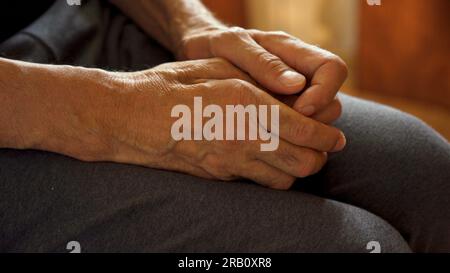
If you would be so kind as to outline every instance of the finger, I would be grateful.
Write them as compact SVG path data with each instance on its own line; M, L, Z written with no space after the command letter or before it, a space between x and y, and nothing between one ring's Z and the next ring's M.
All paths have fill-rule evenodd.
M244 167L240 169L238 173L241 177L249 179L259 184L273 189L282 190L287 190L292 187L292 186L295 181L295 177L289 175L261 161L257 160L254 160L242 165Z
M296 146L284 141L280 141L278 149L272 153L262 152L256 153L256 158L272 166L281 170L286 173L295 177L303 178L315 174L320 171L327 161L327 154L323 152L319 152L309 149Z
M318 151L329 152L334 152L341 151L345 146L346 142L345 137L341 131L335 127L329 126L304 116L276 99L266 92L245 81L239 80L215 80L203 83L195 87L196 92L204 92L201 90L227 90L227 97L221 97L226 105L245 105L268 106L266 124L260 124L260 126L265 128L275 135L295 145L313 149ZM204 103L213 103L218 98L214 98ZM272 123L276 126L272 128Z
M280 137L295 145L313 149L318 151L327 152L337 152L343 150L346 145L346 139L343 133L339 129L324 124L315 120L302 116L289 115L281 113L280 116ZM293 111L291 108L285 111Z
M305 87L306 81L305 77L290 67L278 57L272 54L255 42L252 38L246 31L235 27L235 31L222 33L224 36L212 41L213 54L218 57L222 57L230 61L237 66L247 72L258 82L266 88L273 92L281 94L292 94L299 93Z
M340 65L336 62L331 61L320 66L313 78L310 87L304 91L294 105L294 109L307 116L311 116L325 108L335 97L346 77L346 72L339 68Z
M305 115L310 116L320 111L332 101L345 80L347 76L347 69L345 63L338 57L327 51L305 43L288 35L281 33L273 33L269 34L259 31L251 31L252 36L258 44L273 54L279 57L288 65L304 75L311 80L309 88L303 92L294 106L295 109Z
M332 102L321 111L316 114L312 117L313 119L323 123L326 124L330 124L334 122L341 116L342 110L342 106L339 100L335 98Z
M331 103L322 110L314 115L312 118L313 119L322 123L326 124L330 124L337 120L341 115L342 111L342 105L339 99L335 98ZM285 104L290 107L294 107L293 106L298 99L298 96L293 95L291 96L280 96L282 95L277 96L275 95L274 97Z
M298 99L299 96L297 95L283 95L271 94L273 97L286 105L292 108L295 103Z
M344 134L338 129L334 127L326 125L322 123L302 115L286 105L280 102L265 92L249 84L245 83L246 87L258 96L259 105L279 105L279 130L278 134L282 140L283 139L295 145L313 149L318 151L327 152L333 152L340 151L346 146L346 140ZM273 129L277 128L267 128L276 134Z

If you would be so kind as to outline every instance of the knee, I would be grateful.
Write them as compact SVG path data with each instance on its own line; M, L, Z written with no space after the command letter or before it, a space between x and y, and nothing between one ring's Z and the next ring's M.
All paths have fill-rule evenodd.
M398 155L395 161L398 167L404 174L402 175L404 183L403 197L398 199L406 199L401 203L404 210L405 219L401 221L407 232L410 244L415 251L424 252L435 252L448 251L450 248L450 239L447 235L450 227L450 208L448 201L450 194L450 172L448 169L450 165L450 146L448 142L423 122L413 117L407 116L409 128L403 128L410 134L409 138L406 136L396 142L400 145L402 155ZM402 144L399 143L403 140Z
M409 245L396 229L384 220L377 216L364 210L351 206L347 206L339 213L341 218L340 222L342 223L339 227L339 232L335 241L331 242L329 247L331 248L332 252L371 253L407 253L411 252Z
M373 174L372 178L377 177L389 180L402 181L428 181L432 180L431 184L438 183L441 189L446 182L446 193L450 193L450 184L445 181L450 181L450 173L447 169L450 164L450 144L434 130L418 118L391 108L364 101L346 98L351 102L348 110L344 115L344 122L340 125L348 137L348 145L345 153L357 162L366 163L362 166L367 175Z
M397 113L392 121L392 128L385 131L389 135L380 143L384 151L380 154L384 159L384 161L379 161L373 166L378 166L380 171L380 175L391 181L394 179L399 183L403 183L404 193L406 195L411 192L411 188L414 187L417 195L417 191L422 192L422 196L429 195L434 198L426 198L421 201L430 205L442 205L447 200L450 193L450 172L447 170L450 165L450 146L448 142L436 132L422 121L410 115L401 113ZM434 207L433 211L440 208Z
M351 158L354 162L358 162L354 170L356 182L351 186L356 186L358 190L367 191L371 193L350 197L356 205L365 204L365 208L375 212L390 222L402 233L415 251L426 251L440 249L448 249L450 245L450 239L446 241L448 231L450 215L450 206L447 205L450 194L450 173L447 168L450 164L450 146L447 141L422 121L412 116L387 107L376 105L362 101L352 104L351 111L347 113L348 122L343 124L344 130L349 132L346 158ZM330 171L343 166L335 164Z
M285 252L312 253L407 253L411 252L409 245L396 229L387 222L379 217L363 209L342 203L329 200L329 201L306 204L308 208L307 217L300 218L296 215L306 215L302 208L297 209L292 207L288 218L290 220L282 225L277 221L273 221L266 229L262 229L258 237L264 237L277 238L277 251Z
M387 131L392 139L392 144L390 149L391 153L396 152L401 159L408 159L408 166L415 166L416 170L428 167L434 170L438 168L443 168L450 165L450 146L446 140L428 125L417 118L407 114L401 113L397 113L392 121L393 128Z

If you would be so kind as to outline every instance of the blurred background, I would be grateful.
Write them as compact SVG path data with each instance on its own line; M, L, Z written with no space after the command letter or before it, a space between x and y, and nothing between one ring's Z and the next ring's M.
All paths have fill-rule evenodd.
M300 38L305 41L337 53L346 61L350 68L350 76L343 89L346 93L392 106L419 117L437 130L450 141L450 0L380 0L381 6L369 6L366 0L204 0L205 4L223 21L231 25L268 30L283 30Z

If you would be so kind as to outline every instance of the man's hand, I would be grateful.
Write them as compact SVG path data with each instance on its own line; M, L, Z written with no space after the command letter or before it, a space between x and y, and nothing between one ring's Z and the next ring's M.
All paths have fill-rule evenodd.
M248 30L240 28L215 27L211 28L194 30L187 33L183 40L180 55L187 59L200 59L214 57L221 57L228 60L247 73L265 88L275 93L284 95L301 94L299 98L293 105L294 109L307 116L323 115L323 111L330 107L334 109L338 103L335 99L337 93L347 76L347 68L344 62L337 56L327 51L308 44L288 34L281 32L266 32L255 30ZM328 109L327 112L333 111Z
M117 104L122 111L114 116L119 120L107 122L113 126L105 135L114 136L115 141L106 141L116 145L111 149L118 152L113 158L121 162L130 163L159 168L184 172L203 177L224 180L232 180L238 178L246 178L275 189L288 189L297 178L311 175L319 171L326 162L327 153L341 151L345 145L345 138L340 130L303 116L252 84L252 80L238 68L223 59L222 58L164 64L148 71L133 73L114 73L112 78L119 81L121 99ZM175 120L171 117L171 110L175 105L184 104L193 109L193 97L202 97L204 103L217 105L224 109L229 105L279 105L280 113L279 148L273 152L260 152L261 141L174 141L170 134L172 124Z
M304 116L293 110L253 84L249 76L224 59L209 59L165 64L147 71L128 73L112 72L78 67L32 64L0 59L0 82L3 86L0 96L4 105L0 109L0 148L35 149L55 152L86 161L108 161L141 165L149 167L183 172L207 178L230 180L243 177L275 189L288 189L297 177L306 177L319 171L326 162L327 153L341 151L345 145L345 138L340 130ZM205 104L214 104L226 109L226 105L279 105L279 148L272 152L261 152L262 140L226 141L175 141L170 132L175 120L171 117L174 106L182 104L194 109L194 97L202 97Z
M255 30L247 30L240 28L229 28L217 20L204 6L199 0L154 0L142 1L110 0L134 20L150 35L170 50L181 60L221 57L229 61L247 73L265 89L277 94L285 95L300 94L300 98L293 103L294 109L307 116L317 119L325 116L327 120L334 120L338 118L340 113L340 103L335 98L338 91L347 76L347 69L345 63L337 56L327 51L303 42L292 36L282 32L266 32Z

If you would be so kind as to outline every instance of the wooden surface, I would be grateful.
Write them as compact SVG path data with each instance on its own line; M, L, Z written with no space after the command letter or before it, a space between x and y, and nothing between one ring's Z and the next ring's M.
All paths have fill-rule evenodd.
M365 1L361 1L361 21L360 40L358 89L410 98L414 98L424 101L435 103L450 108L450 0L382 0L382 5L378 7L368 6Z

